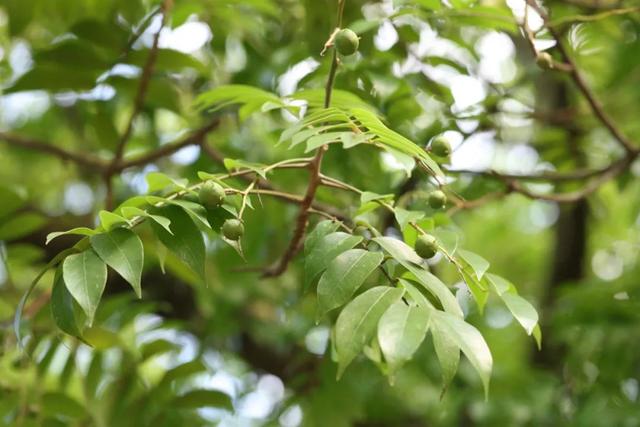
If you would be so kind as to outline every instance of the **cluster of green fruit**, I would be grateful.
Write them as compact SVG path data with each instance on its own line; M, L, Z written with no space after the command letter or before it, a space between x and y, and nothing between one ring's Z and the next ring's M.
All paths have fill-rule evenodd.
M219 184L213 181L206 181L201 185L198 195L199 202L208 210L214 210L220 207L224 202L226 196L224 188ZM241 221L235 218L231 218L226 220L223 224L221 229L224 237L230 240L235 241L239 240L244 234L244 227Z

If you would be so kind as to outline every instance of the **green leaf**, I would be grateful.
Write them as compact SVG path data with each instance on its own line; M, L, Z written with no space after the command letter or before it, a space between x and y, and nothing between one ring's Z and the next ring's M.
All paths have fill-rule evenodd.
M364 143L373 138L373 135L366 133L344 132L340 132L340 140L342 141L344 149L349 149L357 145Z
M126 218L108 211L102 210L99 213L100 223L101 221L102 227L106 230L110 230L114 227L120 225L128 225L129 223Z
M394 213L396 220L399 225L401 230L403 230L412 222L417 222L425 216L424 212L418 211L411 211L400 208L395 208Z
M309 152L317 148L330 143L340 141L342 134L342 132L328 132L324 133L310 137L306 142L306 146L305 153Z
M159 384L158 387L164 387L170 385L170 383L176 380L181 379L187 378L195 374L208 371L206 367L198 358L194 360L190 361L174 367L166 372Z
M186 212L196 223L201 225L203 229L210 229L211 227L207 218L207 210L201 205L197 203L186 200L176 199L167 200L168 203L174 205L179 206L186 211Z
M507 307L516 319L530 336L532 334L538 322L538 314L534 307L526 300L518 295L510 293L504 293L501 297Z
M364 204L373 201L392 202L394 198L394 194L384 194L384 195L368 191L364 191L360 196L360 200L361 204Z
M117 334L105 328L97 326L92 326L84 330L84 338L87 343L97 350L103 350L123 345L122 341Z
M172 400L170 404L172 408L187 409L196 409L205 407L222 408L231 411L233 410L233 405L230 396L220 391L200 389L198 390L192 390Z
M157 50L157 55L155 65L155 70L172 71L180 71L186 68L193 68L201 74L205 74L209 71L204 64L193 56L184 53L177 50L166 48L161 48ZM128 63L142 67L147 62L150 53L150 49L141 49L139 50L134 50L128 55L127 60Z
M466 268L459 271L463 279L467 285L478 307L480 313L482 314L485 305L487 301L489 296L489 292L487 291L486 287L482 285L472 273L467 266Z
M131 219L136 216L144 217L149 218L156 222L158 225L162 226L165 230L171 234L173 234L170 228L171 221L164 217L158 215L154 215L136 207L125 207L127 206L121 208L122 215L127 219Z
M85 227L78 227L65 231L48 233L45 244L47 244L58 237L65 235L74 235L91 236L98 233L96 230Z
M448 230L442 229L434 229L431 234L436 238L438 245L442 251L446 253L449 257L453 257L456 252L458 245L459 238L457 233Z
M318 299L318 311L321 316L333 309L341 306L347 302L366 279L382 262L383 256L381 253L368 252L362 249L351 249L339 255L329 263L325 272L321 277L317 287Z
M141 276L142 272L144 255L143 244L137 235L131 230L124 228L118 228L106 233L98 234L91 236L91 244L94 250L107 265L112 268L132 286L137 296L141 299Z
M77 252L87 247L88 245L88 239L84 238L72 247L62 251L49 261L46 265L31 282L21 298L16 309L13 321L13 327L17 342L20 349L24 351L24 349L21 331L22 319L24 308L29 297L39 282L49 269L56 265L69 255Z
M266 179L266 174L265 169L267 165L257 163L247 162L243 160L239 160L227 158L225 158L223 162L226 169L230 172L246 169L251 170L264 179Z
M4 91L4 93L10 93L23 91L44 90L53 92L73 90L81 91L93 88L101 71L96 70L76 69L69 67L56 64L39 64L16 80L15 83Z
M539 319L538 313L532 305L526 300L518 295L514 285L502 277L492 274L487 274L486 278L498 295L503 301L516 320L522 325L528 335L532 335L536 330ZM534 335L534 337L539 344L540 339Z
M305 255L311 252L320 240L325 236L336 231L339 227L340 223L335 221L329 220L323 220L317 224L313 231L308 234L304 244L304 251Z
M435 276L418 265L422 263L422 259L417 255L413 249L400 240L389 237L379 237L372 239L376 242L390 255L411 273L415 279L440 301L445 311L461 318L463 317L463 313L455 297L448 287Z
M438 311L434 311L431 316L432 328L437 330L448 337L455 345L459 347L471 363L481 378L485 392L486 397L488 394L489 382L493 363L491 353L484 339L478 330L461 319L448 313Z
M181 207L170 205L163 207L154 209L153 213L168 218L171 222L173 233L171 235L166 229L154 222L151 223L154 232L161 242L190 268L206 284L205 269L205 246L203 236L191 218Z
M147 192L151 193L156 191L163 190L168 187L172 188L185 189L189 182L185 179L175 179L164 174L160 172L149 172L145 177L148 187Z
M473 270L478 280L482 280L483 276L489 268L490 266L489 262L481 256L471 252L465 250L459 249L457 253Z
M334 232L323 237L314 247L305 258L305 264L304 268L305 274L305 289L307 289L315 279L327 266L333 259L343 252L352 248L362 241L362 237L358 236L354 236L343 232Z
M89 326L93 323L94 316L106 284L107 274L107 269L105 264L92 249L88 249L81 253L68 256L63 263L63 276L67 289L82 308L86 314Z
M23 191L18 191L18 189L12 188L8 186L0 184L0 199L2 202L0 205L0 218L6 218L10 214L14 212L21 207L26 203L26 198Z
M202 94L196 100L196 107L199 109L206 109L217 110L233 104L254 104L256 110L260 109L261 105L267 102L285 106L280 98L274 94L252 86L244 85L222 85Z
M420 265L422 263L423 259L417 255L415 251L401 240L390 237L377 237L372 239L377 243L396 260L402 264L409 262Z
M460 357L460 348L449 334L446 333L443 329L432 326L431 331L433 339L434 348L441 367L443 380L443 386L441 396L445 393L449 385L455 376L458 369Z
M19 214L13 215L3 221L0 221L0 240L12 240L29 235L44 226L47 222L47 218L41 214L34 212L27 212Z
M437 163L431 159L423 149L408 139L385 126L373 112L359 108L352 108L350 112L358 121L372 133L376 135L378 141L387 146L410 156L418 158L430 171L435 177L444 177L443 173Z
M344 308L340 314L335 325L336 347L338 359L338 379L342 376L345 369L362 350L365 345L375 336L378 323L381 317L390 306L401 298L403 293L402 289L383 286L379 286L370 289L359 295Z
M347 109L355 107L363 108L374 112L376 111L375 107L371 106L355 94L344 90L334 89L332 92L332 106L342 109ZM305 89L292 95L292 99L307 101L310 107L319 108L324 108L325 89Z
M59 329L68 334L81 339L82 334L78 326L74 310L73 298L64 283L62 269L58 268L55 275L51 296L51 311L54 321Z
M410 359L423 341L428 330L431 311L424 306L412 305L408 305L401 301L393 303L380 319L378 327L378 340L381 349L392 373L394 372Z
M45 392L40 398L42 415L49 416L61 416L67 418L76 419L86 416L86 409L78 402L74 399L63 393L59 392Z

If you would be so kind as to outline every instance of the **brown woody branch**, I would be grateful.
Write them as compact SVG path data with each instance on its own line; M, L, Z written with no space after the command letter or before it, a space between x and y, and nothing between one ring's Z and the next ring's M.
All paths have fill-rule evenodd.
M144 103L157 58L158 52L160 34L164 26L167 14L172 4L172 0L164 0L161 6L161 15L162 17L160 27L154 35L153 41L146 61L144 65L136 94L134 100L133 110L126 126L125 130L119 139L113 159L109 166L104 172L103 178L106 186L105 206L109 211L113 204L113 175L117 172L116 167L122 160L124 153L125 147L132 134L135 120L143 108Z
M179 141L163 145L154 150L130 159L125 159L121 160L112 167L112 171L114 174L130 167L142 166L167 156L173 154L183 148L192 145L198 145L205 146L206 138L207 134L218 127L221 122L217 117L210 121L210 122Z
M302 247L302 243L308 224L308 220L317 189L321 182L321 165L324 154L328 147L326 144L319 148L310 164L310 177L305 196L301 204L299 213L296 222L296 226L292 237L285 251L276 265L263 272L263 277L276 277L283 273L294 256L299 252ZM339 63L337 52L334 48L331 65L325 89L324 107L329 108L331 101L331 97L336 74ZM342 24L342 17L344 9L345 0L339 0L337 16L337 27L340 28Z
M100 158L87 153L79 153L67 150L38 139L26 137L4 132L0 132L0 140L3 140L12 146L19 147L35 151L39 151L45 153L55 156L65 161L70 161L89 169L102 169L108 164Z

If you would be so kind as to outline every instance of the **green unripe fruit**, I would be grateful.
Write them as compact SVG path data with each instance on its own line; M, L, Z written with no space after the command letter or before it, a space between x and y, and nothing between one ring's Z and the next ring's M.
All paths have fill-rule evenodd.
M536 63L540 68L545 69L552 69L554 65L554 63L553 59L549 53L545 52L539 52L536 58Z
M436 254L438 249L437 247L436 240L433 236L424 234L420 235L416 241L414 248L416 253L422 258L427 259L432 258Z
M213 181L206 181L201 187L199 191L198 197L201 204L207 209L212 210L220 206L223 202L225 198L225 192L223 187L219 184Z
M358 51L359 43L359 39L356 33L349 29L340 29L336 35L334 41L335 46L339 54L344 56L348 56L353 54Z
M447 198L444 192L439 190L435 190L428 195L428 202L430 207L434 209L441 209L445 207L447 202Z
M237 219L228 219L223 223L222 230L223 234L225 238L235 241L240 239L244 233L244 227L241 221Z
M431 142L429 147L429 151L434 155L441 158L445 158L449 156L452 151L450 143L444 135L437 135Z

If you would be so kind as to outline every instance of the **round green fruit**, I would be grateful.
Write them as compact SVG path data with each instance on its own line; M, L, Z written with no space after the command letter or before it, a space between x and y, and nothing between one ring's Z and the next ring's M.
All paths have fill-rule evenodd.
M543 69L552 69L554 64L552 56L549 53L545 52L539 52L536 58L536 62L539 67Z
M344 56L348 56L353 54L357 52L359 45L359 39L356 33L349 29L340 29L336 35L334 40L335 46L339 54Z
M222 230L223 234L225 238L235 241L240 239L244 233L244 227L241 221L237 219L228 219L223 223Z
M445 207L447 202L447 198L444 192L439 190L435 190L428 195L428 202L430 207L434 209L441 209Z
M225 192L223 187L219 184L213 181L206 181L201 187L199 191L198 197L201 204L206 208L211 210L221 206L225 198Z
M427 259L432 258L437 253L438 247L437 249L436 239L430 235L424 234L420 235L416 241L414 248L416 253L421 257Z
M434 155L441 158L445 158L449 156L452 151L450 143L444 135L439 135L432 139L429 147L429 151Z

